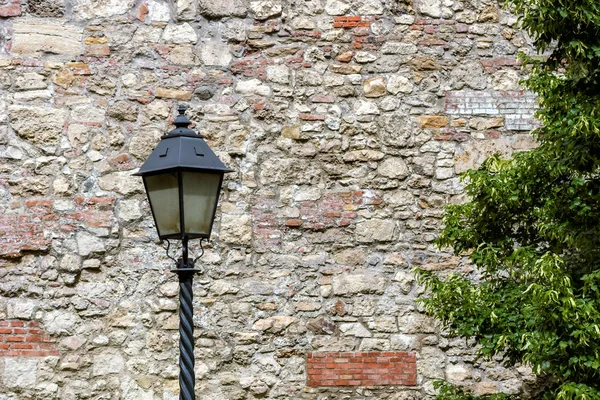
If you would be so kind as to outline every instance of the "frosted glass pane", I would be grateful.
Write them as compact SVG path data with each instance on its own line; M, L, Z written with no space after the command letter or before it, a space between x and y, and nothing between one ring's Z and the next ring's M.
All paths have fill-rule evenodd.
M213 213L218 196L219 186L221 175L217 174L203 173L184 171L183 176L184 216L185 233L196 234L204 234L209 235L213 217Z
M149 198L154 214L159 236L163 236L180 233L179 194L177 172L148 176L144 177L146 184Z

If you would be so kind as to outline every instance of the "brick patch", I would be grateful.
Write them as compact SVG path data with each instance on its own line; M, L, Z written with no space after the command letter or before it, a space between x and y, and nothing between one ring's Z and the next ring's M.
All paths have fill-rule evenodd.
M326 386L416 386L416 357L414 352L388 351L388 352L309 352L307 356L307 385L311 387Z
M540 125L533 115L538 107L536 97L534 93L523 91L490 91L486 92L466 91L450 91L446 93L445 106L446 113L453 115L470 116L496 116L505 118L505 126L506 130L527 131L537 128Z
M35 357L58 356L59 354L56 343L41 329L37 321L29 321L10 320L6 321L0 321L0 357Z

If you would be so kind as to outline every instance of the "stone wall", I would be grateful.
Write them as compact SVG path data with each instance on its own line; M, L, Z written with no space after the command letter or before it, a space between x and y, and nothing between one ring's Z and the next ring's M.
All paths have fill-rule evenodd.
M170 262L157 238L140 179L132 176L169 126L179 102L189 105L188 115L225 163L235 170L226 180L213 235L200 262L203 271L194 282L198 398L206 399L430 399L433 379L446 378L481 392L527 393L528 369L511 369L475 360L471 344L444 336L436 323L420 313L414 299L420 293L410 269L416 266L443 273L450 270L469 271L469 266L433 245L445 204L463 201L460 174L494 152L506 155L535 146L527 131L534 126L535 97L519 88L518 51L530 51L527 37L516 28L516 18L490 0L260 0L9 0L0 2L0 374L0 400L99 399L171 400L178 398L178 287Z

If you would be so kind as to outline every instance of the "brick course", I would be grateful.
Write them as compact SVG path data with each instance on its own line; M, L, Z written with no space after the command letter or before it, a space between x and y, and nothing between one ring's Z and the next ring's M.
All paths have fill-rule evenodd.
M35 357L56 356L60 355L55 342L44 330L40 328L39 322L35 321L6 320L0 322L0 357Z
M307 385L312 387L325 386L417 386L416 363L416 357L414 352L391 351L379 352L309 352L307 356Z

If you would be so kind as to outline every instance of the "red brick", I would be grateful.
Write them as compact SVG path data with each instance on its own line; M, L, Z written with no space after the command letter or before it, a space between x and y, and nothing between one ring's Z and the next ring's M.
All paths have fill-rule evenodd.
M4 5L0 6L0 17L9 17L20 16L22 12L20 4L20 0L10 0Z
M401 352L364 352L318 353L312 352L308 358L307 369L307 385L312 387L325 386L392 386L416 386L416 360L415 353ZM357 192L353 197L360 198L367 193Z
M25 341L25 337L23 336L6 336L5 340L7 341L5 342L23 342Z
M361 16L348 16L347 19L347 21L361 21Z

